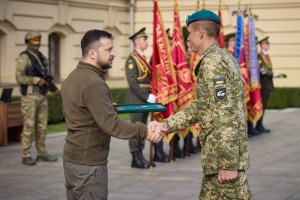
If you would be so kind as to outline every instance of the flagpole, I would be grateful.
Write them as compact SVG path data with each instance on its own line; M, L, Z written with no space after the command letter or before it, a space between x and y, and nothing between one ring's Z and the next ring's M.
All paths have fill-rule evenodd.
M154 33L155 33L155 28L154 24L156 20L155 14L156 12L156 0L152 1L154 2L153 19L153 48L152 57L151 76L152 77L151 84L151 93L155 95L156 95L156 85L155 68L155 62L156 56L155 58L154 53L156 46L155 40L156 36ZM150 151L149 156L150 156L149 160L150 164L150 169L152 168L153 156L153 144L154 143L150 142ZM154 113L151 113L151 121L155 120L154 119Z
M133 35L134 31L134 3L135 5L134 0L130 0L130 35ZM133 45L132 41L131 43L130 41L130 51L132 52L134 48Z

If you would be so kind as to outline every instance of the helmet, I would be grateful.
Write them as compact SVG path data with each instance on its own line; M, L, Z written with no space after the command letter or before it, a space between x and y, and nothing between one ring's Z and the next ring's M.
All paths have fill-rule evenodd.
M36 38L41 38L41 34L39 32L33 31L28 31L25 36L25 42L26 44L30 41L29 40Z

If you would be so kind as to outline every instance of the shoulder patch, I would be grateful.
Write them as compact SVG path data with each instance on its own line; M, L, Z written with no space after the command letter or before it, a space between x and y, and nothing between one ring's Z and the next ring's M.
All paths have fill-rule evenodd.
M221 101L225 100L227 96L226 93L226 79L222 77L218 78L213 79L213 83L215 95L215 99L219 101Z

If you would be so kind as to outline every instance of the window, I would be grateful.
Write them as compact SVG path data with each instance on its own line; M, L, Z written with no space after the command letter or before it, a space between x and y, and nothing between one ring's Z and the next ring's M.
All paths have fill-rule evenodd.
M53 33L51 34L50 34L48 39L49 39L48 43L49 53L49 73L53 76L55 81L58 81L60 78L60 42L60 38L58 34L54 33Z

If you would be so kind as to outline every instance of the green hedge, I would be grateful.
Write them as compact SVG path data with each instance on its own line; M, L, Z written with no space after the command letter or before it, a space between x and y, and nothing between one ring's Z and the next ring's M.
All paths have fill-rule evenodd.
M62 107L61 98L53 95L52 94L48 94L50 95L47 95L48 99L48 124L52 124L62 122L64 121L64 117L62 111ZM12 101L20 101L21 97L19 96L13 96L12 99Z
M296 107L300 108L300 88L291 88L284 87L280 88L276 88L272 91L269 102L268 107L268 109L282 109L290 107ZM51 124L61 122L65 121L64 120L62 109L61 98L55 96L49 93L48 98L49 108L48 123ZM127 91L127 88L112 88L111 91L113 99L114 102L120 104L124 104ZM13 100L20 100L20 96L15 96L14 95Z
M282 109L290 107L300 107L300 88L293 88L283 87L279 87L272 90L270 97L270 99L268 105L268 109Z
M112 90L111 88L112 98L113 96L113 101L118 104L124 104L127 92L127 88L113 88Z
M52 124L62 122L64 121L64 117L63 115L62 108L61 97L55 96L51 94L46 96L49 98L48 99L48 124Z

